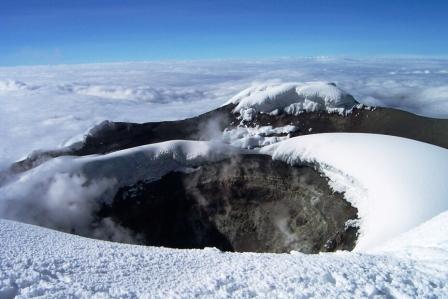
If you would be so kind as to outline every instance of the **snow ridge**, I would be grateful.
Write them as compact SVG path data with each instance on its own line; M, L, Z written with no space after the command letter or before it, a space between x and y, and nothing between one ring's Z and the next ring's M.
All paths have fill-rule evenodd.
M432 145L408 139L384 135L343 133L328 133L295 137L279 143L262 148L259 152L271 155L274 159L281 160L290 164L299 164L303 163L317 165L322 173L330 179L330 184L336 191L345 192L345 199L357 208L360 219L360 233L355 250L365 250L374 248L430 219L440 213L448 210L448 202L446 198L448 191L448 186L445 181L448 176L448 150Z
M242 91L229 100L226 104L236 104L234 112L240 114L243 120L252 120L254 113L276 113L277 109L288 114L297 115L304 112L326 111L332 113L338 113L342 114L358 104L353 97L332 83L316 81L318 82L292 83L267 83L254 85Z
M140 146L103 155L95 155L79 157L65 156L52 159L24 173L18 175L5 185L0 187L0 218L12 219L91 237L129 243L134 237L117 224L113 223L108 219L99 223L93 233L91 227L95 220L95 213L101 204L110 200L121 186L132 185L141 180L150 181L156 180L171 171L180 170L206 162L219 161L240 152L240 150L221 143L198 141L174 140L165 142Z

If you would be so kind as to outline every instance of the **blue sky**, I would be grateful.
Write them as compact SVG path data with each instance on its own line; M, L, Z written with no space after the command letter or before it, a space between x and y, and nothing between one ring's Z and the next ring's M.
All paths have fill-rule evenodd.
M340 56L413 55L446 56L448 47L448 1L399 0L373 1L352 0L324 1L289 1L281 0L271 1L253 0L209 1L186 0L180 1L58 0L0 0L0 65L14 65L109 62L118 61L206 59L251 59L281 57L322 56Z

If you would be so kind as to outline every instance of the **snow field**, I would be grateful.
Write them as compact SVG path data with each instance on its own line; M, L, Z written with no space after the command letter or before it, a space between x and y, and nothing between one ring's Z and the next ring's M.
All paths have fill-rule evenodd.
M9 298L14 295L19 298L43 297L48 298L73 297L86 298L182 298L204 297L221 298L236 297L241 298L262 297L292 298L325 297L352 298L371 297L443 297L448 293L446 246L444 256L431 263L410 259L404 259L391 255L341 252L315 255L306 255L294 252L288 254L223 253L215 249L193 250L184 250L126 245L83 238L30 225L0 219L0 237L2 244L0 255L0 297Z

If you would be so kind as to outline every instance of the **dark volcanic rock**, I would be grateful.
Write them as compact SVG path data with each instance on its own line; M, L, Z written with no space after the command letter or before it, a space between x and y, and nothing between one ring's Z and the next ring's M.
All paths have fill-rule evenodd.
M356 218L357 211L343 199L342 194L332 193L326 180L310 167L292 167L282 162L273 162L270 156L258 155L244 155L233 159L205 165L190 173L171 172L158 181L147 183L141 182L133 186L122 188L115 197L111 205L104 205L98 217L110 217L119 224L144 237L144 244L180 248L192 248L215 247L223 250L236 251L271 252L287 252L294 250L310 253L340 249L350 250L354 247L356 238L356 229L344 227L347 220Z
M191 172L171 172L156 181L149 182L141 181L134 185L120 188L109 204L103 204L97 215L98 223L109 218L141 238L148 245L188 248L216 247L223 250L265 252L287 252L294 250L309 253L342 249L351 250L355 246L357 229L353 227L346 227L347 221L357 218L357 210L344 200L341 194L332 192L326 179L320 176L316 170L307 166L293 167L281 162L272 161L271 157L260 155L242 155L232 159L203 165ZM231 104L193 118L176 121L152 122L143 124L106 121L92 129L84 141L63 149L35 152L26 159L12 165L6 172L0 173L0 185L6 183L12 174L28 170L52 158L65 155L83 156L93 154L103 154L147 144L179 139L188 140L209 140L222 135L223 130L242 125L251 127L264 126L281 127L292 124L298 129L291 133L291 137L317 133L348 132L384 134L413 139L448 148L448 120L426 118L395 109L384 108L366 109L362 107L353 109L352 113L345 115L323 112L305 112L295 116L284 113L278 115L258 114L249 122L242 123L238 114L232 113L236 105ZM134 161L124 166L131 172L141 165ZM145 179L139 175L137 179Z
M188 140L204 140L209 139L207 135L208 127L212 121L216 131L221 131L236 119L231 112L233 106L225 106L193 118L176 121L152 122L140 124L135 123L113 122L105 122L87 136L83 145L70 153L79 156L93 154L102 154L115 151L147 144L179 139Z
M232 111L235 106L231 104L193 118L178 121L152 122L142 124L107 121L92 130L83 142L58 150L32 153L27 159L14 163L11 168L11 172L22 172L34 167L51 158L66 155L82 156L92 154L102 154L147 144L177 139L196 140L207 140L225 129L237 126L240 122ZM423 117L399 110L390 108L360 109L354 108L351 114L344 116L336 113L318 112L305 112L296 116L283 113L279 115L257 114L253 121L244 124L248 126L261 126L270 125L277 127L291 124L297 126L298 130L291 134L292 137L309 134L339 132L371 133L389 135L408 138L448 148L448 120Z
M292 137L308 134L338 132L369 133L390 135L412 139L448 148L448 120L423 117L414 114L391 108L375 108L373 109L354 109L352 113L346 116L342 116L336 113L331 114L324 112L305 112L297 116L284 114L274 116L266 114L258 114L254 120L246 125L252 126L257 125L271 125L275 127L291 124L296 126L300 129L291 134Z
M210 139L210 135L221 131L237 119L231 111L235 105L227 105L196 117L177 121L150 122L141 124L137 123L114 122L106 121L91 130L83 142L78 143L66 148L50 151L38 151L32 154L26 159L13 164L11 168L12 172L22 172L37 166L49 159L66 155L81 156L93 154L102 154L148 144L178 139L187 140L206 140Z

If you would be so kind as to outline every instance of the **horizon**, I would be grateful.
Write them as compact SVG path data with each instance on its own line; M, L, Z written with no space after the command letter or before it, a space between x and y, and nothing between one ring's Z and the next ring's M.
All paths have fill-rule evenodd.
M5 65L0 65L0 68L16 68L49 67L67 67L103 65L136 64L205 64L207 65L215 63L217 64L229 62L239 64L262 63L266 63L285 62L289 61L294 62L331 62L329 61L338 62L346 60L365 62L386 62L392 60L401 61L405 62L411 60L419 60L423 62L436 61L434 60L448 61L448 55L378 55L360 56L336 55L334 56L313 56L267 57L247 59L241 58L222 58L200 59L170 59L138 60L123 60L111 61L89 62L80 62L29 64Z
M196 0L161 3L154 1L137 1L103 0L70 2L65 0L56 2L49 0L21 0L5 3L0 15L0 66L83 64L127 62L227 60L294 59L323 56L336 57L414 57L447 58L448 40L442 37L448 35L448 19L443 16L448 7L448 3L441 1L422 2L397 0L368 3L351 0L339 1L337 6L330 1L321 0L310 3L303 1L247 1L240 3L233 1L214 3Z
M0 15L0 245L0 297L103 298L177 297L188 298L298 298L445 297L448 292L448 95L448 0L306 0L164 0L2 0Z

